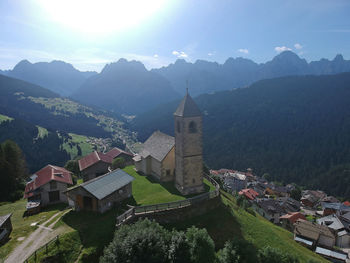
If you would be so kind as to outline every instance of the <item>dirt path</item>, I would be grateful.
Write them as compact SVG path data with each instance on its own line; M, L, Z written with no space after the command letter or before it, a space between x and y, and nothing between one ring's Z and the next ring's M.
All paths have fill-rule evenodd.
M59 228L54 230L52 228L62 216L71 210L67 210L69 211L59 212L55 214L41 225L38 225L38 229L37 229L24 240L20 245L15 248L5 261L5 263L18 263L22 262L30 256L36 250L42 246L47 242L57 236L61 232ZM50 221L56 217L57 216L56 220L48 226L46 226Z

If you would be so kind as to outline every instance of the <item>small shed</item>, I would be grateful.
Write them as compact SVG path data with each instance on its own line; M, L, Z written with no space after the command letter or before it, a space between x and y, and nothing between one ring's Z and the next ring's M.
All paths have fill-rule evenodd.
M7 239L12 231L12 226L11 219L12 213L2 216L0 216L0 244L5 243Z
M67 190L66 194L69 200L69 204L73 207L78 211L85 210L98 212L102 213L110 209L114 205L119 203L132 195L132 186L131 182L135 179L124 171L120 169L118 169L106 174L83 183Z

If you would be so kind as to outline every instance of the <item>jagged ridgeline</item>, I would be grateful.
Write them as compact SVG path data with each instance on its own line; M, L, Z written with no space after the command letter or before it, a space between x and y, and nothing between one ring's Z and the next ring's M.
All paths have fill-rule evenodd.
M67 155L66 151L61 152L63 143L67 142L68 133L72 133L82 135L100 138L109 138L126 142L132 141L132 137L124 126L126 125L122 116L102 110L80 104L72 100L60 96L52 91L24 81L0 75L0 114L13 118L14 120L1 123L0 129L1 133L0 140L13 139L23 150L26 156L30 170L36 169L50 162L60 165L72 157L72 154ZM45 158L40 159L41 153L46 153Z
M350 102L350 72L334 75L312 76L293 76L259 81L249 87L200 96L194 99L204 115L203 122L204 159L211 168L232 167L239 170L243 170L251 166L258 175L269 173L276 181L293 182L310 187L319 188L335 195L350 197ZM172 115L178 102L161 106L150 112L139 116L134 120L133 128L138 131L140 140L147 138L153 131L158 129L169 134L173 134L173 119Z

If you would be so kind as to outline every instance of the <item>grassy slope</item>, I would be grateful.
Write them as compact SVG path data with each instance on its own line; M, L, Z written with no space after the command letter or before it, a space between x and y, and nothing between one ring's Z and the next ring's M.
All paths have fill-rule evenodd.
M48 135L48 131L47 129L40 126L37 126L38 130L38 136L36 137L41 138L43 138Z
M11 118L5 115L0 114L0 123L4 121L11 120L13 120L13 118Z
M7 243L0 247L0 259L5 258L5 256L9 254L13 249L16 246L21 242L17 240L20 237L26 237L37 228L29 225L32 223L37 222L42 223L59 211L63 210L66 205L58 205L52 206L44 210L40 213L32 216L27 217L23 217L25 210L26 204L26 200L22 199L13 203L8 203L0 206L0 215L4 215L9 213L13 213L11 219L13 230L10 236L10 240Z
M78 155L78 150L77 145L81 148L82 155L80 156L84 156L90 153L94 150L92 145L86 142L86 141L88 138L87 136L74 134L75 133L69 133L69 136L71 136L71 139L70 139L66 142L63 143L62 148L68 153L69 153L72 159L76 158ZM71 147L69 144L71 143L78 144Z
M307 262L310 258L318 262L328 262L314 253L295 242L294 242L292 233L271 223L259 215L253 216L237 206L233 197L222 192L222 206L204 215L181 222L166 225L167 228L174 228L184 230L190 226L195 225L200 228L206 228L208 232L215 242L216 249L221 249L226 241L234 238L235 237L242 238L251 242L256 250L268 246L281 249L283 251L294 255L299 258L300 262Z

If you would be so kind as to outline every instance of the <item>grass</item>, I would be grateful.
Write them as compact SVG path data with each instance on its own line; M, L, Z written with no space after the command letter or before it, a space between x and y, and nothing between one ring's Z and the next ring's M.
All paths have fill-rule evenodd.
M90 144L86 142L88 138L87 136L74 134L75 133L69 133L70 139L67 141L63 143L62 147L66 152L70 154L72 160L78 156L78 150L77 146L81 147L81 156L84 156L94 151L93 146Z
M132 205L151 205L153 204L170 202L183 200L188 197L182 195L175 187L173 182L160 182L148 176L144 176L139 174L134 170L134 166L129 166L123 169L129 174L132 175L135 179L132 184L132 193L136 203ZM205 190L207 191L216 189L205 179Z
M0 258L5 258L21 241L16 240L20 237L26 237L37 228L29 225L32 223L37 222L41 223L47 220L59 211L63 211L66 206L61 204L48 207L38 214L27 217L24 217L24 213L26 209L26 200L22 199L13 203L8 203L0 206L0 215L4 215L9 213L13 213L11 219L13 230L10 236L10 240L6 243L0 247Z
M293 240L293 234L286 230L273 224L259 215L254 216L237 206L233 197L226 193L222 192L222 206L201 216L195 217L185 221L165 225L168 229L175 228L179 230L184 230L190 226L194 225L200 228L206 228L209 234L213 239L217 249L221 249L226 241L236 237L244 239L252 243L256 250L268 246L280 249L284 252L294 255L302 262L306 262L311 259L317 262L329 262L306 248L300 245Z
M0 114L0 123L5 121L9 121L8 120L10 121L14 119L5 115Z
M37 138L43 138L47 136L48 134L48 130L42 127L38 126L36 126L38 129L38 133Z

